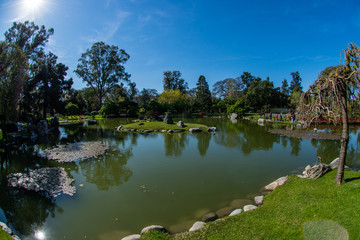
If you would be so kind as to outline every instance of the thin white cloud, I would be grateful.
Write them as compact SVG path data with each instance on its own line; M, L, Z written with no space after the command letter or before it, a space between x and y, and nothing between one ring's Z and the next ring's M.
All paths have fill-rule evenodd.
M83 39L88 42L108 41L110 39L116 34L122 24L126 21L128 17L132 15L132 13L131 12L123 11L118 11L115 17L110 21L105 22L103 27L101 31L94 29L95 34L84 38Z

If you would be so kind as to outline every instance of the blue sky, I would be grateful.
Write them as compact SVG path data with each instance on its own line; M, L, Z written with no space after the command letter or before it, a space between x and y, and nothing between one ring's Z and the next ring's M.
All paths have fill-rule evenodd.
M238 77L245 71L262 78L270 77L276 86L280 86L283 79L291 80L290 72L299 71L303 81L304 91L316 79L320 71L328 66L339 64L341 52L351 42L360 43L360 0L301 0L266 0L232 1L192 0L50 0L0 0L0 40L4 39L3 33L12 26L13 21L33 21L38 25L44 25L48 28L53 27L55 31L48 44L48 48L58 56L60 61L69 67L68 76L74 79L74 88L80 89L86 86L73 72L82 53L97 41L103 41L108 44L118 46L130 54L130 59L124 66L139 90L146 88L156 88L160 94L162 90L163 72L169 70L179 70L191 89L195 86L200 75L204 75L210 87L216 82L231 77ZM24 7L30 1L30 7Z

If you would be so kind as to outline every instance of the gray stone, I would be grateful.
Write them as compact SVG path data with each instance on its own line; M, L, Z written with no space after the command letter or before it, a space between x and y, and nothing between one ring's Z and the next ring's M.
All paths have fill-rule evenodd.
M264 196L256 196L254 199L255 203L258 205L262 205L263 204Z
M179 123L178 121L176 125L179 127L184 128L185 126L183 122L181 121L179 121Z
M278 179L266 186L265 187L264 189L268 191L272 191L273 190L277 187L283 185L288 179L288 177L286 176L284 177L282 177Z
M165 133L168 131L166 130L160 130L160 132Z
M238 118L238 114L234 113L231 113L230 116L231 121L232 120L236 120Z
M239 214L243 212L243 210L241 209L236 209L232 211L229 215L230 216L234 216Z
M202 221L204 222L208 222L216 220L218 217L216 214L217 213L211 212L203 216Z
M144 234L148 233L150 230L154 230L163 232L167 232L167 231L163 226L159 225L150 225L152 226L148 226L142 229L141 231L141 235Z
M190 128L189 131L190 133L194 133L201 132L203 131L199 128Z
M130 235L123 238L120 240L139 240L141 236L140 234L132 234L134 235Z
M243 209L244 211L245 212L250 211L255 209L258 207L254 205L246 205L246 207L245 205Z
M209 127L208 130L208 132L216 132L216 127Z
M6 232L10 235L12 235L13 232L12 231L5 223L1 222L0 223L0 227Z
M48 125L46 120L41 120L37 125L37 131L38 135L43 136L47 135L48 133Z
M233 208L231 207L226 207L224 208L223 208L217 211L216 213L219 218L227 216L233 211Z
M332 169L337 169L338 167L339 162L339 158L337 158L333 160L329 165ZM344 168L349 169L350 169L350 167L346 165L345 164Z
M258 124L260 125L264 125L265 121L265 119L258 119Z
M166 132L170 133L174 133L174 130L169 130Z
M183 130L173 130L173 133L179 133L185 131Z
M205 223L206 222L198 221L197 222L196 221L190 229L189 228L190 233L191 231L195 231L200 229L204 227Z
M154 131L150 130L145 130L144 133L152 133Z
M139 123L139 127L140 126L144 125L144 123Z
M172 118L169 112L166 112L166 114L163 120L163 122L169 124L173 124L174 123Z
M117 131L121 131L121 130L123 126L121 125L116 128Z

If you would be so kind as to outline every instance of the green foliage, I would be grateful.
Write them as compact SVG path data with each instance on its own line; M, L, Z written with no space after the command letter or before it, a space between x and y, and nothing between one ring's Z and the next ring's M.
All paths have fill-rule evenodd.
M250 109L248 105L246 105L245 101L241 100L237 100L233 105L228 105L227 108L227 114L236 113L241 116L244 116L249 110Z
M178 89L174 90L166 90L161 94L159 95L158 100L159 103L164 105L165 108L172 111L180 112L184 112L190 106L189 97Z
M75 104L71 102L70 102L66 105L65 110L67 115L69 116L73 115L77 115L80 114L80 110L77 104Z
M227 79L220 81L216 82L213 86L213 95L218 97L222 99L226 99L225 98L237 100L241 95L241 92L243 88L243 84L240 78L235 79L231 78L227 78Z
M119 108L117 104L113 102L107 102L103 104L99 112L99 114L105 116L105 115L118 114L119 112Z
M108 92L121 80L125 81L129 81L130 76L125 70L123 64L128 60L130 56L122 49L120 49L116 46L112 46L108 45L103 42L95 42L91 48L86 50L78 61L77 69L75 71L78 77L82 78L85 83L92 88L99 102L99 107L100 109L103 103L103 99Z
M293 108L296 108L299 104L301 97L301 93L298 91L293 91L290 96L290 103Z
M153 130L151 131L160 130L182 130L187 131L191 128L200 128L203 132L207 131L208 128L209 127L201 124L188 123L184 123L185 127L183 128L179 127L175 124L167 124L163 122L157 121L154 121L150 122L143 122L143 125L139 125L139 123L138 122L125 125L124 125L122 129L126 129L145 130Z
M196 107L198 110L209 111L211 107L212 103L212 99L208 84L204 76L202 75L201 75L197 83L195 99L195 103Z
M302 80L298 71L294 72L292 72L291 75L292 76L292 80L290 84L290 88L289 89L291 94L296 91L297 92L302 92L302 88L301 84Z
M164 91L169 90L180 90L181 93L184 93L188 89L188 85L187 84L183 78L181 78L181 72L179 71L165 71L164 74L164 78L163 83Z

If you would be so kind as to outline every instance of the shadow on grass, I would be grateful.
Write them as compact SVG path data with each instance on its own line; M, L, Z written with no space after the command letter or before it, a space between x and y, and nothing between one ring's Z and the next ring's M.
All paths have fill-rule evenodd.
M355 180L360 180L360 177L355 177L354 178L350 178L343 180L347 183Z

